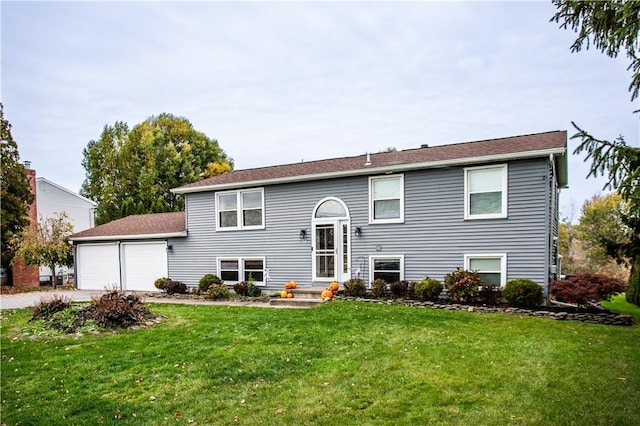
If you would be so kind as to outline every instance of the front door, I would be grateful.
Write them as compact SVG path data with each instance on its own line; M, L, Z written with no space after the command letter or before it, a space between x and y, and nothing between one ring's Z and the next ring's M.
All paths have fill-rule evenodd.
M339 199L331 198L319 202L314 212L313 227L313 267L314 281L329 282L333 281L344 282L350 278L350 228L348 212L345 205Z
M319 281L337 281L342 282L349 279L349 228L348 221L344 220L336 220L329 223L315 223L315 249L314 253L315 269L315 279Z

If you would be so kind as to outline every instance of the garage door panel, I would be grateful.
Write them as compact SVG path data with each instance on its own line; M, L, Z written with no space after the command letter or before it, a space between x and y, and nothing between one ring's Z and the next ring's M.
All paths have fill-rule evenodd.
M79 289L88 290L101 290L113 288L119 288L120 281L119 272L119 256L117 244L82 244L77 246L76 257L77 255L77 266L76 277Z
M166 249L166 242L131 243L122 243L123 262L124 289L134 291L158 291L154 284L156 279L162 277L166 277L168 273L168 265Z

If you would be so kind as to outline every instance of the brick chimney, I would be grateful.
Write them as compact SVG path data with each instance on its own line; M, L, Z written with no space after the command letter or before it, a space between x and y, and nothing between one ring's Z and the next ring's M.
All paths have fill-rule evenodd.
M21 259L16 259L12 266L12 280L14 286L39 286L39 266L26 266ZM37 223L36 185L36 174L35 170L31 169L29 160L24 162L25 171L30 185L31 191L34 197L33 201L29 208L28 213L30 221L29 226L36 227Z

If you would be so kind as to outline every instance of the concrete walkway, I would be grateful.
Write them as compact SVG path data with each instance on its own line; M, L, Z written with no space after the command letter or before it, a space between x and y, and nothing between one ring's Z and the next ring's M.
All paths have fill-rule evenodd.
M89 301L94 297L98 297L106 292L95 290L60 290L58 291L52 291L34 292L14 294L0 294L0 310L23 308L34 306L42 299L49 299L55 295L66 297L78 302ZM150 303L167 303L197 305L214 305L237 306L248 306L270 308L301 308L304 306L288 306L272 305L266 302L238 301L233 300L227 301L213 301L201 299L175 298L163 296L164 297L146 297L145 294L140 294L144 301Z

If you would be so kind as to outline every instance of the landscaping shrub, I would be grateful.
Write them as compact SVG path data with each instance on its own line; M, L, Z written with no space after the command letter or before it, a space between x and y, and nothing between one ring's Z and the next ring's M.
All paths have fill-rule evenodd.
M446 275L444 281L449 297L454 301L466 303L474 301L478 292L478 287L483 284L477 272L465 270L461 268L457 268L456 271Z
M155 280L154 284L156 288L160 290L164 290L164 287L165 283L171 281L171 279L167 277L163 277Z
M259 297L262 293L261 289L255 285L254 281L251 278L248 283L247 295L250 297Z
M227 286L223 284L212 284L208 289L204 295L205 299L215 300L222 299L226 299L230 298L230 292Z
M249 294L249 286L247 282L246 281L242 281L237 283L233 285L233 289L236 294L240 296L248 296Z
M415 295L422 301L433 301L437 300L439 296L443 289L443 285L438 279L428 278L424 280L415 283L414 288Z
M399 298L403 299L407 297L408 283L407 281L398 281L394 282L389 285L389 289L395 298Z
M388 289L388 285L386 281L382 279L377 279L372 282L371 283L371 289L372 293L375 298L382 299L386 298Z
M65 296L54 295L49 298L42 298L35 306L31 308L33 314L31 320L44 319L49 319L53 317L53 315L71 306L71 299Z
M487 306L497 306L502 298L502 291L500 286L487 285L483 285L479 287L478 296L483 304Z
M104 327L129 327L135 325L139 325L143 319L153 316L143 304L141 298L134 294L127 295L123 292L118 290L112 290L103 295L92 299L92 305L87 308L82 312L85 319L94 319L99 326Z
M626 283L616 278L601 274L585 273L581 273L566 279L552 282L549 287L550 295L555 300L568 303L572 303L581 306L585 306L591 303L596 303L602 300L610 300L611 296L615 294L624 292L627 287Z
M534 281L526 279L515 279L508 282L502 292L503 295L510 305L525 308L533 308L542 304L543 300L542 288Z
M363 280L359 278L352 278L343 283L344 293L345 296L358 297L362 297L366 295L366 288L365 284Z
M186 294L187 292L187 286L183 282L171 280L171 281L166 282L164 285L164 291L168 294L170 295L175 294Z
M219 277L214 274L205 274L199 281L198 287L200 292L204 293L208 290L210 286L215 284L219 285L224 283L223 282Z

